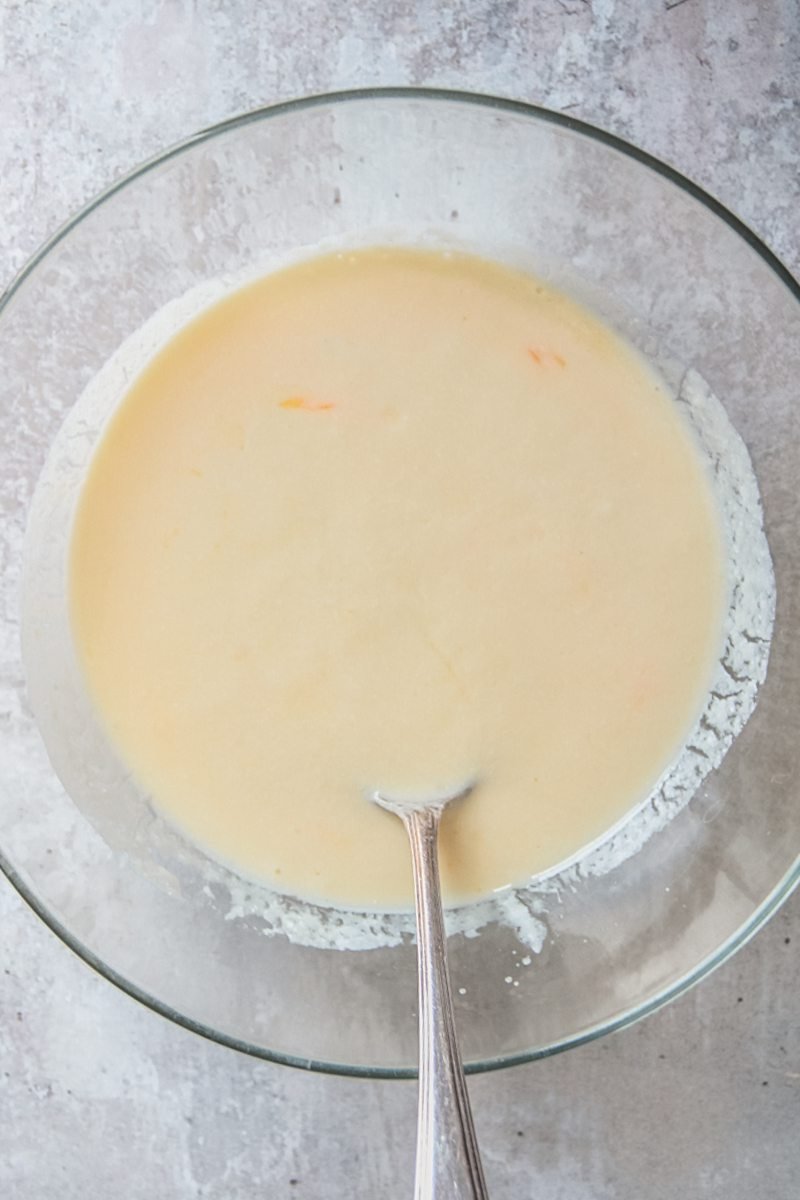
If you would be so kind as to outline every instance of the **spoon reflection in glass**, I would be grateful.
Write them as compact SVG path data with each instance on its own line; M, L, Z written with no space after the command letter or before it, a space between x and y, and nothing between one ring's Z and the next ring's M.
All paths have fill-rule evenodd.
M402 819L411 847L415 896L418 960L419 1036L419 1093L415 1184L415 1200L488 1200L457 1038L446 952L446 935L442 910L438 855L438 829L446 806L469 795L474 785L470 783L459 790L420 801L390 797L375 791L370 798L384 809Z

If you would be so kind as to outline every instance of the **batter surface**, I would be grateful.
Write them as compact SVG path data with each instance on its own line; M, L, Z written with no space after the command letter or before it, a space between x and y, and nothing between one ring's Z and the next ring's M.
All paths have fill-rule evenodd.
M473 257L397 249L377 249L308 260L232 294L182 330L139 376L109 423L91 462L76 515L70 561L71 617L88 689L114 742L161 812L210 854L286 892L343 904L382 908L411 902L409 855L401 822L367 803L368 791L434 793L474 777L473 795L445 818L440 852L449 899L475 897L557 865L603 834L646 794L697 718L717 648L725 589L717 510L698 453L663 385L618 337L575 303L527 276Z

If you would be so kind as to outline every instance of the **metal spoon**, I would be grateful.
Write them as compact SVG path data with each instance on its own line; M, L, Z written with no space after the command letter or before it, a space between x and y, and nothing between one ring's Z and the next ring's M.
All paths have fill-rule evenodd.
M390 798L376 792L371 796L374 802L403 821L411 846L415 894L418 958L419 1038L419 1093L415 1185L415 1200L489 1200L487 1193L458 1044L446 952L446 935L443 917L437 847L439 823L446 806L471 792L472 783L457 792L421 802Z

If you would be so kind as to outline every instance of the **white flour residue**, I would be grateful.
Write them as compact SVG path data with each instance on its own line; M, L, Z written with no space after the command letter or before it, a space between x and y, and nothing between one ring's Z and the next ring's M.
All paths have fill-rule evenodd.
M205 878L201 892L217 907L224 907L224 919L257 922L262 933L269 935L279 934L298 944L321 949L370 950L395 946L413 939L416 920L412 911L375 913L329 907L277 893L260 883L249 882L212 860L204 859L202 868ZM513 932L521 944L538 954L547 936L548 928L541 916L545 910L543 898L518 889L507 889L497 895L469 905L448 909L446 916L448 933L474 939L486 925L499 922Z

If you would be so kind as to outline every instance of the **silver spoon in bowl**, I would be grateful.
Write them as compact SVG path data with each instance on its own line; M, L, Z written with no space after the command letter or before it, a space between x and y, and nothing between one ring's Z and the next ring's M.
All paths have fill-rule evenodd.
M388 797L376 791L371 796L374 803L403 820L411 847L416 910L419 1023L419 1089L415 1185L415 1200L489 1200L487 1193L456 1032L447 957L438 860L438 829L444 810L450 804L472 792L472 783L455 792L421 801Z

